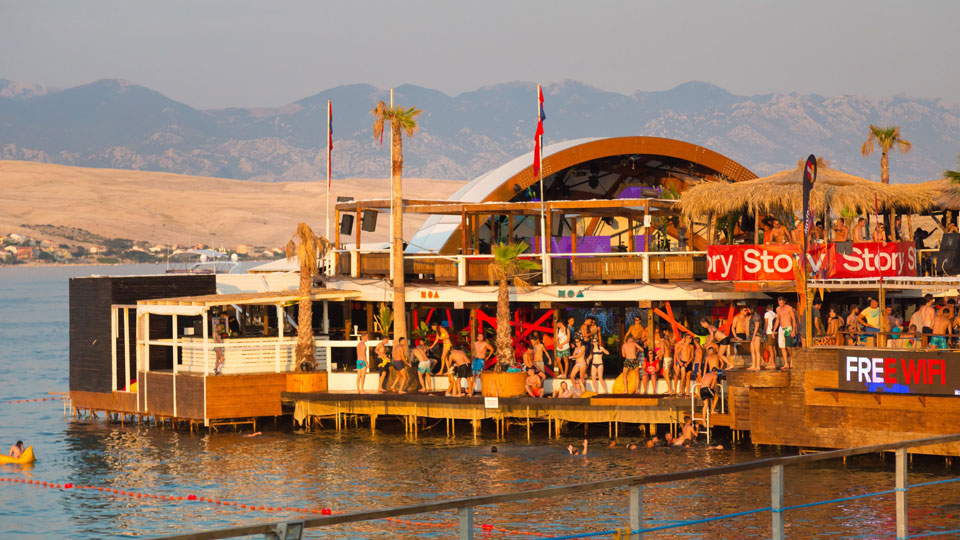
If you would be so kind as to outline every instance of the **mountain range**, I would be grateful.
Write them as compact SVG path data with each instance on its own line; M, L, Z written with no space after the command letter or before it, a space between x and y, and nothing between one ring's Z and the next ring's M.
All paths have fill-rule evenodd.
M329 98L334 106L334 178L388 176L388 151L373 138L370 111L378 100L388 100L388 91L364 84L338 86L279 108L195 109L148 88L127 81L108 79L60 90L0 78L0 159L37 161L72 165L142 170L265 181L313 181L326 177L326 105ZM913 182L939 178L943 169L954 168L960 145L960 106L942 100L897 96L875 100L856 95L826 97L814 94L772 94L740 96L705 82L689 82L665 91L619 94L573 81L545 85L545 144L584 137L642 135L680 139L718 151L762 175L793 167L810 152L829 160L834 168L873 179L879 179L879 156L862 157L859 151L869 124L900 125L902 136L913 143L912 153L891 155L891 177L893 182ZM532 149L536 118L536 86L529 83L503 83L452 96L439 91L411 85L395 88L395 102L423 110L418 134L404 140L404 175L426 178L470 179Z

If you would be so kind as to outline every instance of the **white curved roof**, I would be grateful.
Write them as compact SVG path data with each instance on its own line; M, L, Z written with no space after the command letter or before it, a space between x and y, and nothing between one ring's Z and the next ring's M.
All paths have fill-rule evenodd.
M464 202L481 202L494 191L510 179L532 165L533 155L532 151L520 156L497 168L483 174L468 183L448 198L449 201ZM409 242L406 252L414 253L423 251L439 252L448 239L458 228L461 221L459 216L430 216L424 223ZM544 158L579 145L603 139L604 138L585 138L561 142L545 146L542 153Z

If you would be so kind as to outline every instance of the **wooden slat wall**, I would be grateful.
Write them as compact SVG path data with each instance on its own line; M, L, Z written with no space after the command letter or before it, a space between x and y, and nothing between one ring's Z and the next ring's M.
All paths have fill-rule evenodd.
M891 442L960 432L960 398L944 397L928 397L923 400L915 396L885 394L877 398L873 395L831 393L812 390L818 387L832 388L837 386L837 351L828 349L799 351L795 360L795 369L789 373L789 385L777 388L749 388L749 426L753 443L822 448L842 448ZM960 455L960 443L918 449L922 453Z
M203 376L182 375L178 374L176 378L176 384L177 418L203 419L204 392L203 387L204 385Z
M239 418L281 415L281 406L280 393L286 390L287 374L230 375L212 376L207 377L207 418L212 419Z
M146 394L147 409L147 413L155 415L168 416L174 416L173 405L173 373L146 372L145 386L138 384L138 389L141 394Z
M110 392L106 393L98 392L76 391L70 391L70 398L73 406L79 409L88 409L118 412L133 413L137 412L137 395L133 393L121 392Z
M70 345L70 390L109 392L113 389L110 344L111 337L110 308L112 304L134 305L139 300L178 296L212 294L216 293L216 277L212 275L158 275L152 276L90 277L69 279ZM151 337L169 338L172 332L170 317L151 317ZM172 368L172 352L167 348L152 347L151 360L155 369ZM117 387L122 388L126 385L123 379L124 360L121 327L117 358ZM131 328L131 339L135 339L136 328L134 319ZM186 326L191 322L183 318L182 324ZM135 352L131 350L131 358L135 357Z

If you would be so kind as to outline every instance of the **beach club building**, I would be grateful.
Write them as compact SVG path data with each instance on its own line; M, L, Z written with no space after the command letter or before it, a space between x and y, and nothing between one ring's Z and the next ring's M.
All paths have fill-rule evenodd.
M428 216L422 227L404 243L405 312L410 341L432 343L431 323L440 323L458 347L467 351L476 336L495 333L497 286L490 281L491 245L523 241L540 269L525 277L530 289L510 288L511 330L518 358L536 332L551 351L555 320L594 318L610 353L604 359L608 393L573 399L524 398L523 374L483 371L475 383L490 400L420 394L414 366L408 395L378 394L378 373L368 374L363 397L355 393L355 348L360 332L370 332L372 348L384 337L379 312L393 301L390 250L364 242L363 235L389 225L390 200L349 200L336 203L334 248L322 262L312 293L318 372L300 372L294 359L297 294L294 279L256 282L228 276L146 276L135 294L114 277L71 280L71 395L75 409L174 420L209 426L289 413L309 427L328 417L340 428L347 417L374 427L378 416L400 416L411 433L426 418L445 418L449 434L458 420L471 422L475 436L486 419L496 424L498 436L513 423L546 423L554 436L571 423L607 423L615 437L621 423L673 429L685 414L701 415L699 398L671 397L662 381L657 394L637 395L635 379L621 379L620 341L637 317L649 339L662 330L702 334L701 319L728 331L733 314L744 306L774 305L781 294L804 315L815 291L826 302L852 303L878 294L882 304L909 310L924 292L955 290L960 284L952 278L922 276L913 242L887 241L856 243L823 241L809 246L805 257L814 264L803 270L801 249L795 242L772 245L760 235L771 216L789 223L800 211L802 167L762 179L732 159L698 145L670 139L637 136L572 140L544 147L541 175L534 172L532 153L521 156L469 182L447 200L404 200L403 213ZM747 431L754 443L815 447L842 447L960 431L960 416L927 413L958 410L960 355L950 351L905 350L894 336L881 333L850 345L809 340L794 352L794 369L747 372L750 342L732 339L731 356L739 369L729 370L720 386L720 408L704 420L739 437ZM811 194L811 211L826 218L857 209L889 229L895 217L933 210L931 193L884 185L825 169ZM879 358L922 364L941 359L946 367L915 384L892 371L886 385L859 367ZM927 447L928 452L958 455L960 446ZM442 393L449 380L437 373L434 387ZM88 343L98 335L104 342L94 351ZM561 379L547 379L548 392Z

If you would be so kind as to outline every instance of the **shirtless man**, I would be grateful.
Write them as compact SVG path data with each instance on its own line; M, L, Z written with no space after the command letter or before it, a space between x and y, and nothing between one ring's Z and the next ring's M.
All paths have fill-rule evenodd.
M673 369L674 353L674 341L670 331L664 329L660 343L659 341L663 360L661 364L661 377L665 380L667 388L666 393L672 396L675 383L674 376L676 371Z
M15 458L20 458L24 450L23 442L19 440L10 448L9 457Z
M717 393L716 388L718 380L716 371L709 371L702 376L699 391L700 397L703 403L702 415L703 419L707 417L708 411L715 414L717 403Z
M431 328L435 333L433 342L428 349L432 350L437 344L442 344L441 363L441 370L446 371L449 367L449 354L453 344L450 338L449 332L437 322L431 323Z
M413 359L417 367L418 378L421 385L420 392L429 392L433 391L432 385L433 381L431 375L433 364L432 360L426 355L426 347L421 344L414 348L412 352Z
M543 390L542 386L543 380L538 372L533 368L527 368L527 377L525 381L525 390L528 396L533 397L543 397Z
M465 353L459 349L450 350L449 357L451 365L448 373L452 383L450 389L448 389L448 394L457 397L463 396L462 383L466 382L468 386L473 379L473 375L469 359ZM473 392L473 388L471 384L467 389L467 395L472 396Z
M401 337L393 348L391 365L398 375L394 383L391 387L391 391L396 392L401 394L405 393L405 389L408 381L408 376L406 368L408 365L408 351L406 345L406 338Z
M675 377L675 383L674 394L681 396L687 396L689 387L690 369L693 357L693 352L692 337L688 334L683 334L677 342L675 349L675 367L674 371Z
M625 335L633 337L635 342L640 342L645 332L645 328L641 324L641 320L639 316L635 316L633 322L633 323L628 329Z
M627 333L624 343L621 348L621 353L623 361L623 368L622 373L625 386L628 379L628 373L639 368L639 362L638 357L642 350L630 333Z
M692 424L692 418L688 415L684 415L684 425L680 436L673 439L672 444L674 446L682 446L688 443L693 443L696 438L699 434L698 428Z
M796 219L794 225L794 229L790 232L790 236L793 243L802 246L804 237L803 227L803 223L801 219Z
M534 333L531 337L531 343L534 354L534 363L540 372L545 372L545 367L552 362L551 358L544 345L541 337L538 333Z
M388 373L388 369L391 363L386 351L386 339L381 339L375 348L375 353L379 361L378 368L380 371L380 375L378 385L378 393L382 393L385 391L384 384Z
M751 365L748 371L758 371L761 369L763 340L764 336L764 321L760 311L760 306L758 306L758 311L753 314L748 320L748 337L750 341Z
M741 341L745 341L748 339L751 311L749 307L742 307L739 312L735 315L731 326L734 336Z
M773 219L773 226L770 231L770 241L766 243L775 244L782 244L787 243L788 237L788 231L778 219Z
M796 312L793 307L786 303L786 299L782 296L777 299L778 305L776 312L777 313L776 326L778 330L778 344L783 354L784 363L781 369L786 370L793 368L790 356L789 349L793 347L796 336L796 329L799 327Z
M368 367L368 353L366 341L368 340L368 333L365 332L361 334L360 339L356 347L357 357L356 365L357 371L356 387L359 395L363 393L363 388Z
M485 340L483 335L478 333L475 341L473 345L473 359L472 370L475 377L482 372L487 362L492 355L494 351L493 347Z
M852 231L852 238L853 242L863 242L867 240L869 231L866 230L866 222L865 218L860 217L857 222Z
M701 321L701 326L708 331L708 336L707 347L712 347L716 349L721 359L732 368L733 366L732 362L727 359L727 351L730 343L729 336L710 323L706 318Z
M852 305L850 313L845 320L847 332L849 333L848 338L853 339L855 343L859 339L861 330L860 325L860 310L858 306Z
M848 240L849 230L845 223L844 218L836 218L833 230L834 232L833 240L836 242L844 242Z
M952 313L949 307L943 307L940 311L934 318L933 322L932 331L934 335L930 337L930 342L931 348L943 350L947 348L948 344L948 336L952 336Z

